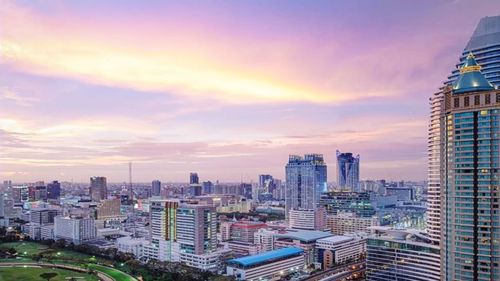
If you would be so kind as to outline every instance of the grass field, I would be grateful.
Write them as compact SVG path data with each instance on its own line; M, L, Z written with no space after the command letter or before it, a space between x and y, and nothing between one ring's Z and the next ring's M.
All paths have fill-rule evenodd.
M135 281L136 279L125 273L116 269L95 264L89 264L88 267L106 274L117 280L124 281Z
M14 248L16 249L20 256L29 256L34 255L40 252L47 250L48 248L47 246L33 242L14 242L10 243L4 243L0 244L1 247ZM82 260L90 258L90 256L85 254L66 250L61 250L63 251L59 251L54 255L56 259L80 259Z
M41 268L29 268L14 267L4 268L0 267L0 281L10 281L14 280L23 281L41 281L46 280L40 277L40 274L48 272L54 272L58 274L57 276L51 279L51 281L67 281L66 278L73 277L79 278L75 280L96 281L100 280L95 276L90 274L61 269Z

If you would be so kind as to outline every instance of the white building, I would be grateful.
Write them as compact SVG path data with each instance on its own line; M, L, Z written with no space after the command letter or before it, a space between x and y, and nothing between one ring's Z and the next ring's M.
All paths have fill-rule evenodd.
M91 240L96 238L96 228L94 223L94 219L90 218L73 218L69 217L57 216L54 220L54 235L55 239L65 239L69 242L76 244L80 244L85 241Z
M366 239L354 236L333 236L325 238L319 239L316 242L316 250L318 254L318 262L322 263L322 268L324 269L350 261L358 260L366 255Z
M289 224L290 228L306 230L317 230L321 231L325 230L326 224L326 209L320 207L316 209L293 209L289 211Z
M40 227L40 232L41 240L45 240L54 239L54 224L45 224Z
M259 253L270 251L274 249L274 236L277 232L272 230L264 229L260 229L255 233L254 234L254 243L258 246L259 250L258 248Z
M335 215L331 215L327 216L327 227L333 234L338 235L342 235L350 233L364 232L369 233L369 228L374 226L378 226L378 219L375 217L368 218L366 217L360 217L353 213L339 213Z
M134 238L127 236L116 239L116 246L119 252L130 253L134 254L135 258L138 259L142 257L144 252L144 245L148 243L147 242L144 238Z
M276 280L279 278L291 273L303 270L304 266L304 261L303 250L295 247L290 247L266 252L256 255L229 260L227 263L226 271L228 276L232 276L236 278L236 280Z

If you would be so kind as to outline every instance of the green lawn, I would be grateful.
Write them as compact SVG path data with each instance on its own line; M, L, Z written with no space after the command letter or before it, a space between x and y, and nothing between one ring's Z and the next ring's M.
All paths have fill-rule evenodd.
M88 267L106 274L117 280L124 281L136 281L136 279L125 273L116 269L108 267L95 264L88 264Z
M50 281L68 281L64 278L73 277L81 277L76 280L95 281L100 280L95 276L90 274L61 269L41 268L29 268L13 267L6 268L0 267L0 281L10 281L14 280L25 281L41 281L46 280L40 277L40 274L48 272L54 272L59 274Z
M10 243L1 243L0 245L1 247L12 248L16 249L16 251L20 254L18 255L23 255L26 251L26 255L31 255L39 253L41 251L48 249L48 247L44 245L32 242L12 242Z

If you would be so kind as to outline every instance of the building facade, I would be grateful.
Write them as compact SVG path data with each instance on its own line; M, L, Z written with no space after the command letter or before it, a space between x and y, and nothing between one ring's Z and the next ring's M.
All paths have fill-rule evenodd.
M94 201L98 202L107 198L107 187L106 178L104 177L91 177L90 180L90 196L92 201Z
M152 196L161 196L161 182L158 180L154 180L153 182L152 180L151 195Z
M316 209L294 209L290 210L289 215L289 228L308 230L317 230L321 231L325 230L326 226L326 211L324 207L319 207Z
M346 191L359 191L359 165L360 157L359 155L355 156L351 153L342 153L338 150L336 151L337 167L337 184L339 189Z
M286 173L286 195L285 202L286 204L285 215L288 216L290 210L302 208L303 209L316 209L318 205L321 194L327 190L327 166L323 159L323 155L319 154L307 154L303 157L295 155L290 155L288 164L287 164L285 169Z
M327 216L327 227L333 234L338 235L343 235L349 233L353 233L362 232L369 233L371 227L376 226L379 224L377 217L361 217L353 213L339 213L335 215L331 215Z
M499 178L498 173L500 164L499 145L500 91L495 90L493 86L481 72L481 67L471 52L460 69L460 74L452 85L443 88L444 102L444 111L441 118L445 121L443 150L447 152L440 157L445 168L441 177L442 201L441 224L442 236L442 270L443 280L449 281L458 280L500 280L500 237Z

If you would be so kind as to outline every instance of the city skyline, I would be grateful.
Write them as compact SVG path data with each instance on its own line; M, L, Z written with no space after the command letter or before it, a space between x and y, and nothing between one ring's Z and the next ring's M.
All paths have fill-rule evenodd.
M0 119L0 178L17 182L44 180L87 182L90 176L106 176L110 182L128 181L128 161L134 162L134 182L148 182L152 180L187 181L190 171L198 172L201 180L239 181L257 179L258 174L269 174L284 180L284 167L290 154L320 153L325 156L330 182L336 178L335 151L356 151L362 158L360 178L421 180L427 177L427 152L428 98L452 71L474 28L483 16L493 16L500 4L493 1L420 1L411 9L395 1L347 3L318 2L314 7L306 7L302 2L289 2L284 6L277 3L251 3L199 2L169 3L151 2L147 7L132 1L100 3L92 1L65 3L20 2L0 1L0 101L2 108Z

